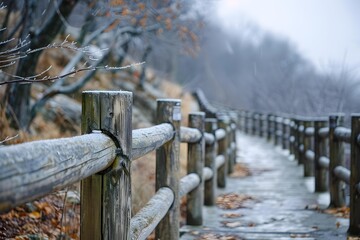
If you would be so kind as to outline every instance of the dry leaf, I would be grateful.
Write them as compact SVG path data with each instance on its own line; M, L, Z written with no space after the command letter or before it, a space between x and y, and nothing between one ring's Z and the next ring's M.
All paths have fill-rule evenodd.
M236 213L227 213L220 215L225 218L235 218L243 216L242 214Z
M35 219L39 219L41 217L41 213L36 211L33 212L28 214L29 217Z

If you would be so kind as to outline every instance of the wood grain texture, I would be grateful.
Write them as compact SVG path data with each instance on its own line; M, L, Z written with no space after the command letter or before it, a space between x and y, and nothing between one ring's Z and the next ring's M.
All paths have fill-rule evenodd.
M340 180L335 176L334 169L338 166L344 166L345 159L344 158L344 143L338 140L335 135L335 129L343 124L344 117L341 115L333 115L329 117L329 157L330 161L329 170L329 179L330 201L330 207L342 207L346 205L344 188L345 190L344 182Z
M217 177L218 175L217 182L217 186L221 188L225 188L226 186L226 181L228 170L228 140L226 136L226 131L229 121L227 117L223 117L218 119L218 125L219 129L222 129L225 133L225 137L218 140L218 155L222 155L224 159L224 164L219 167L218 170ZM217 129L216 133L220 131L218 130Z
M129 239L129 233L131 213L131 189L130 168L132 133L131 125L132 107L132 93L121 91L87 91L83 93L82 133L87 133L94 130L100 130L110 136L115 143L118 149L118 153L112 165L105 171L94 175L82 181L81 186L81 239Z
M145 240L151 233L156 227L161 220L166 214L173 203L174 199L174 194L171 189L164 187L159 189L156 193L149 201L135 216L131 218L130 229L130 236L132 240Z
M186 201L187 208L186 221L187 225L202 225L203 219L202 208L204 200L204 190L203 171L205 159L205 139L202 137L204 132L205 126L205 113L200 112L189 114L188 123L189 121L189 127L197 129L200 133L201 139L194 143L188 143L188 151L187 174L196 173L200 178L200 184L187 195L187 203Z
M180 198L185 196L200 184L200 179L199 175L195 173L192 173L185 176L180 179L179 192L179 196Z
M350 166L351 170L350 183L350 222L348 232L349 236L360 236L360 192L358 191L359 187L360 179L360 149L358 141L360 132L360 115L352 115L352 121L351 119L352 124L351 129L352 134L351 137L351 161Z
M115 145L109 137L100 133L94 133L76 137L51 140L38 141L0 148L0 211L3 212L18 205L32 200L45 195L53 191L61 189L69 185L98 172L110 166L115 158Z
M155 150L172 139L174 136L174 130L171 124L167 123L163 123L152 127L134 130L132 134L132 160L138 159L140 157L145 155L150 152Z
M320 136L320 130L327 126L327 121L316 120L314 123L315 132L314 137L314 148L315 160L314 165L315 187L315 192L324 192L328 190L328 170L327 172L328 167L324 168L321 164L321 158L327 154L327 139L325 139ZM329 163L328 161L327 164Z
M205 190L204 193L204 204L208 206L211 206L215 204L216 193L217 179L217 175L216 160L215 160L217 153L217 143L215 140L215 132L217 128L217 120L214 118L208 118L206 119L205 120L205 129L207 133L205 134L210 135L211 135L214 140L211 144L207 143L206 145L205 152L205 166L211 169L213 173L213 176L209 179L205 180L204 185Z
M179 158L180 144L180 135L181 113L181 101L174 99L159 99L157 102L157 124L164 123L168 123L172 124L175 134L173 139L156 150L156 191L163 187L168 187L174 192L174 202L168 212L158 225L155 231L155 239L173 239L175 240L179 238L179 223L180 213L179 209L180 205L179 196L179 178L180 162Z
M189 127L185 127L181 126L180 129L181 134L179 135L181 136L180 141L183 143L196 143L200 141L202 137L202 134L198 129Z

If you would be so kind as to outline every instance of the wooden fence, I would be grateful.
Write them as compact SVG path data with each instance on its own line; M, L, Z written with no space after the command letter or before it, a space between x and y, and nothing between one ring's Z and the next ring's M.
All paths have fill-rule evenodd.
M288 149L298 162L304 166L304 176L315 176L315 191L320 192L329 191L331 201L329 207L341 207L346 206L345 184L349 184L350 194L350 222L348 232L349 236L360 236L360 127L360 115L351 115L351 128L347 128L343 127L344 116L341 114L332 115L325 118L311 118L296 116L256 113L248 111L240 111L239 116L239 128L246 133L265 137L276 145L281 145L283 149ZM350 144L351 153L350 156L350 169L345 168L345 153L344 155L345 144Z
M157 99L157 125L149 128L132 130L132 93L123 91L85 91L82 100L82 136L60 139L37 141L0 148L0 212L5 212L17 206L65 187L81 180L81 239L144 239L155 229L156 239L179 239L180 198L187 195L187 205L186 220L188 225L201 225L203 220L202 213L202 205L215 205L215 194L216 186L225 187L227 174L233 170L236 154L235 132L237 119L235 114L226 112L216 113L210 111L189 114L189 127L180 126L181 118L181 101L172 99ZM135 216L131 217L131 162L156 149L156 193L146 205ZM188 144L187 175L180 179L179 174L179 155L180 141Z

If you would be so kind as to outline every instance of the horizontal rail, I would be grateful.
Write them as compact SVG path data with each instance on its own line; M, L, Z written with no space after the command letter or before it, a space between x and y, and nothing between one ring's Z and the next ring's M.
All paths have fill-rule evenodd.
M351 137L351 129L343 127L336 127L334 131L334 134L335 136L338 140L346 142L346 143L350 143Z
M330 163L330 159L328 157L322 156L319 158L319 163L320 167L325 169L329 169Z
M205 141L207 145L211 145L214 144L215 140L215 136L212 134L208 133L204 133L205 139Z
M314 136L315 131L314 127L307 127L304 132L306 137L310 137Z
M300 144L298 147L298 151L301 153L304 153L304 144Z
M194 128L184 127L180 127L180 141L184 143L196 143L200 141L202 137L202 134L198 129Z
M174 130L172 125L168 123L164 123L152 127L139 129L132 131L132 160L137 159L145 155L150 152L155 150L160 147L164 144L172 139L174 135Z
M225 159L223 155L218 155L215 159L215 163L216 169L218 169L225 163Z
M208 167L204 167L203 172L203 178L205 181L211 179L213 176L213 171L212 169Z
M130 235L132 240L145 240L151 233L156 227L161 220L166 214L173 203L174 199L174 193L170 188L164 187L159 189L156 193L145 206L145 207L140 210L135 216L131 218L130 225Z
M305 153L306 159L309 161L314 161L315 159L315 153L311 150L307 150Z
M179 196L182 197L197 187L200 183L200 177L195 173L191 173L185 176L180 179L179 192Z
M350 183L350 170L349 170L346 168L342 166L338 166L334 169L334 173L337 178L343 181L348 184Z
M320 128L318 133L321 138L327 138L329 135L329 128L327 127L323 127L325 128Z
M217 129L215 132L216 140L220 140L224 139L226 135L226 131L223 129Z
M0 148L0 203L0 212L10 209L18 205L32 200L56 190L62 189L68 185L79 181L100 171L105 169L111 165L116 156L116 147L112 139L101 133L93 133L75 137L58 139L37 141L4 147Z

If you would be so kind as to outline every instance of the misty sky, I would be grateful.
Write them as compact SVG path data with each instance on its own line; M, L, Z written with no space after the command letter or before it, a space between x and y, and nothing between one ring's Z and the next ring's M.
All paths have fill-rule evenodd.
M360 72L360 0L218 0L216 10L221 24L227 29L235 34L244 34L244 30L248 22L256 22L261 28L289 39L307 59L311 60L320 70L327 70L331 64L341 65L345 61L346 64ZM253 37L250 33L249 37Z

